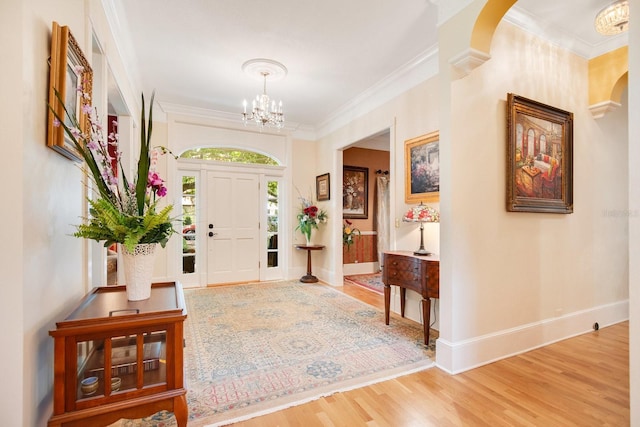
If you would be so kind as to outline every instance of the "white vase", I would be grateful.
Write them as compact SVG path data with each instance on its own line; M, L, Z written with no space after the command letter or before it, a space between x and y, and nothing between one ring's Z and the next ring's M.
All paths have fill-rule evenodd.
M311 228L310 230L309 228L308 232L303 231L302 234L304 235L306 242L306 246L312 246L311 238L312 232Z
M153 243L151 244L139 244L135 246L133 253L129 252L124 245L121 245L122 250L127 298L131 301L147 300L150 296L155 258L155 248L157 244Z

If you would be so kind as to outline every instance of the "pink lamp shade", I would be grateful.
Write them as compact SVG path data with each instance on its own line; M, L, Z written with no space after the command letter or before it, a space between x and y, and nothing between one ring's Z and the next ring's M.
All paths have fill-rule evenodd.
M424 228L423 224L426 222L439 222L439 213L435 209L425 205L421 202L420 204L409 209L409 211L404 215L403 220L405 222L420 222L420 246L418 250L414 251L414 255L423 255L421 256L431 255L431 253L424 249L424 245L423 232Z

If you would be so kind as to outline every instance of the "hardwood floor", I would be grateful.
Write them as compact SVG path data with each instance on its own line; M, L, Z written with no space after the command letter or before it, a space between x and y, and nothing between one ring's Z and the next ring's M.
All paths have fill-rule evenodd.
M301 405L235 424L236 427L341 426L545 426L626 426L630 424L628 334L628 322L624 322L481 367L453 376L435 368L351 391L337 394ZM352 285L345 285L342 291L377 307L383 308L382 296Z

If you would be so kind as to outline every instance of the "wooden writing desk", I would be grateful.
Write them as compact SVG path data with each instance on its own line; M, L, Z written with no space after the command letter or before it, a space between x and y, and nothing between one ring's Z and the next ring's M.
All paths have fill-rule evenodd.
M384 284L385 310L385 323L389 325L390 295L390 285L400 286L401 316L404 318L406 289L410 289L422 295L422 302L424 337L425 346L429 343L430 309L431 305L430 298L439 298L439 259L436 255L418 256L409 251L396 251L394 252L385 252L383 256L383 263L382 280Z

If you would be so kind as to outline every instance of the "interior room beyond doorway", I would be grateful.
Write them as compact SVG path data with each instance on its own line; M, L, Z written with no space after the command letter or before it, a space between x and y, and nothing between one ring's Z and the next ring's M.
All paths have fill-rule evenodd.
M380 269L380 225L378 221L380 217L380 196L378 192L381 179L385 180L388 186L390 163L390 132L387 130L381 133L364 139L343 150L343 183L342 187L343 207L342 215L343 225L343 238L346 229L355 230L352 240L352 244L347 245L343 240L343 275L378 273ZM353 209L349 202L353 199L350 190L357 192L361 203L367 204L359 209ZM364 187L357 180L364 178ZM388 214L385 221L388 234ZM361 173L352 174L353 170Z

